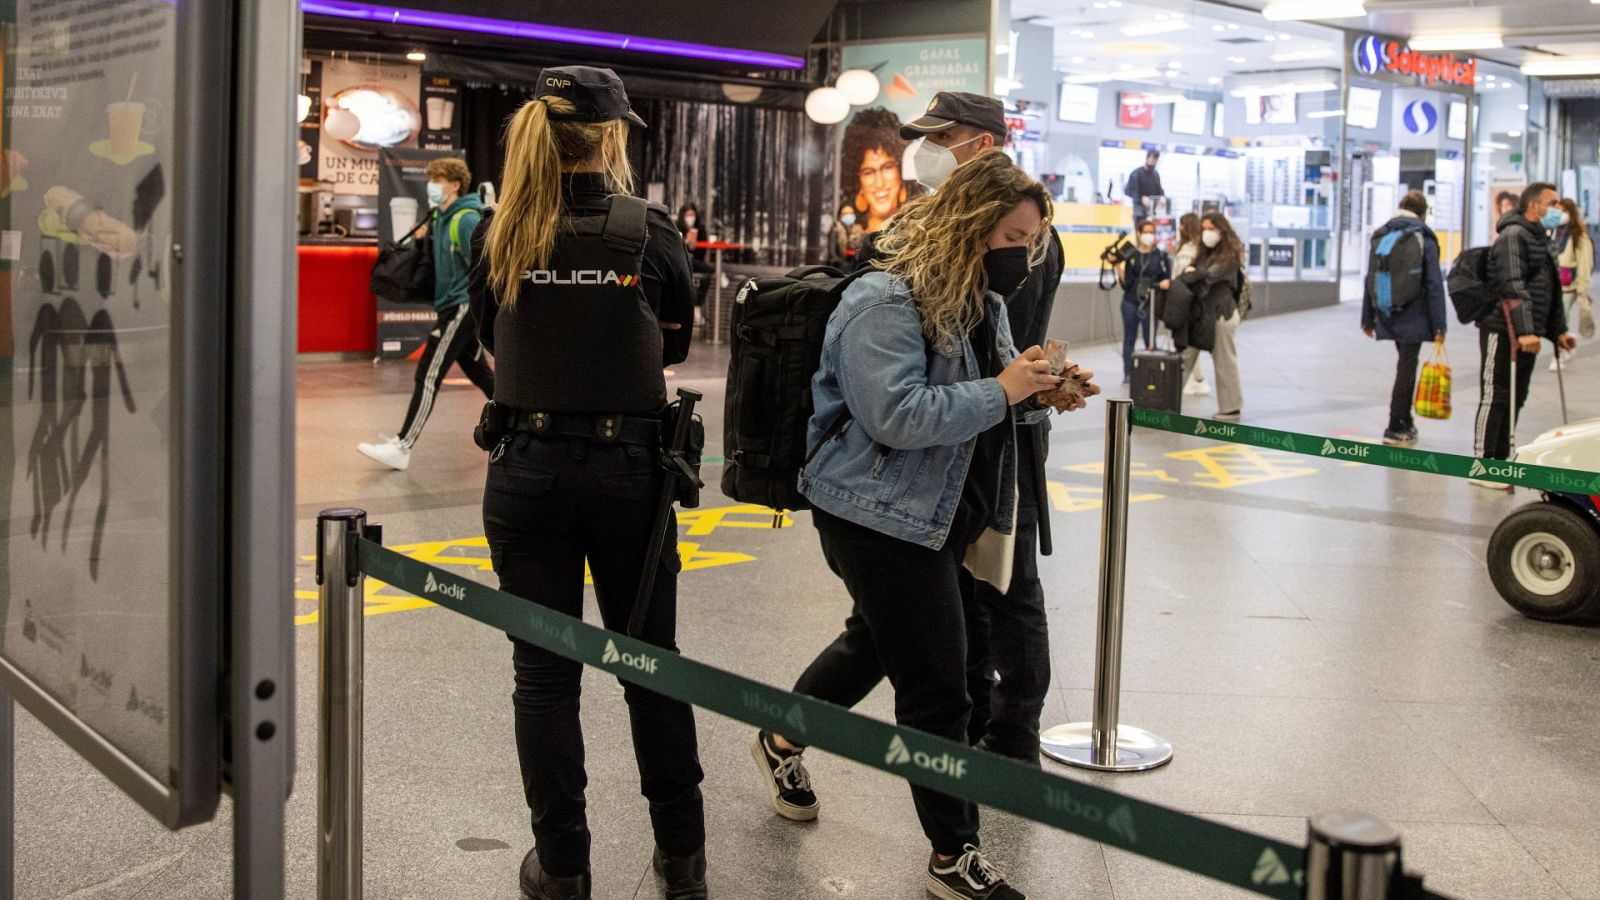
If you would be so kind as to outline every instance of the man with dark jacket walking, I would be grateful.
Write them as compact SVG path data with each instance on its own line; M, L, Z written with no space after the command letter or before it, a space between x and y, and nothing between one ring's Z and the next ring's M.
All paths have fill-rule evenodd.
M974 705L968 728L971 743L1037 765L1040 721L1050 681L1050 646L1042 585L1038 574L1038 550L1050 547L1048 500L1044 477L1049 427L1047 422L1016 426L1019 503L1017 508L1012 579L1006 594L963 572L968 635L968 688ZM997 99L969 93L939 93L925 115L906 124L901 133L904 138L926 138L917 156L918 180L936 189L960 165L1005 141L1006 127L1002 105ZM1021 348L1044 343L1065 261L1059 240L1046 244L1046 257L1007 300L1007 314L1015 343ZM853 668L862 699L884 677L868 634L853 615L842 634L811 667L837 674L841 665ZM857 255L856 267L870 266L877 253L874 235L868 235Z
M1361 316L1361 329L1370 338L1394 342L1398 353L1398 363L1391 397L1389 423L1383 439L1386 444L1410 447L1418 438L1412 411L1420 350L1422 343L1443 341L1447 327L1446 293L1440 266L1440 248L1436 235L1424 222L1428 209L1426 196L1421 191L1411 191L1401 200L1397 214L1374 235L1375 247L1387 235L1400 233L1398 241L1417 241L1421 264L1420 280L1396 276L1391 283L1413 285L1420 291L1419 296L1405 298L1390 296L1386 304L1380 304L1378 279L1368 277ZM1412 258L1391 244L1387 258Z
M1165 197L1163 185L1157 167L1161 152L1151 149L1147 154L1145 164L1131 173L1123 190L1133 203L1135 226L1152 215L1154 198Z
M411 451L427 421L444 377L453 362L489 398L493 398L493 373L470 316L468 305L468 280L473 233L481 220L483 207L477 192L467 192L472 177L463 159L443 158L431 161L427 167L429 201L433 209L429 226L435 275L434 307L439 320L427 339L417 368L413 393L401 431L394 437L374 443L359 443L358 451L396 471L408 469Z
M1542 338L1549 338L1562 349L1574 348L1577 340L1567 330L1555 249L1548 234L1559 223L1558 190L1549 183L1534 183L1522 193L1517 210L1505 214L1496 225L1498 235L1489 253L1489 281L1500 299L1478 321L1482 367L1480 403L1475 428L1475 455L1493 460L1510 457L1515 419L1525 403ZM1509 490L1509 486L1494 482L1473 481L1479 487Z

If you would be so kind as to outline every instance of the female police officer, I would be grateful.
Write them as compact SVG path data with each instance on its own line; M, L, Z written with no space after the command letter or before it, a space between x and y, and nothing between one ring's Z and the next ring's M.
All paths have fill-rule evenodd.
M685 250L667 211L632 197L633 174L626 156L627 123L644 124L630 110L622 82L610 69L562 67L543 70L535 96L508 124L501 199L479 228L470 296L483 344L497 357L494 429L483 516L493 564L504 590L569 615L581 617L586 559L604 623L622 631L639 585L663 473L656 459L666 395L662 367L686 358L694 298ZM589 832L586 821L584 752L579 717L581 665L513 637L515 735L536 846L524 859L519 877L524 897L551 900L590 897ZM671 900L706 898L701 768L691 707L624 681L639 770L656 840L655 863ZM674 653L677 553L664 552L641 638Z

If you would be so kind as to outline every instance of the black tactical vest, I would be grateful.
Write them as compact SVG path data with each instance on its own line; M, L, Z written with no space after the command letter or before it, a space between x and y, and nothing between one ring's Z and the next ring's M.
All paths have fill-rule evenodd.
M659 322L647 303L641 281L646 234L647 202L627 195L610 196L607 215L565 216L548 266L522 273L516 305L498 310L494 331L495 401L522 411L638 414L655 413L666 405L662 337Z

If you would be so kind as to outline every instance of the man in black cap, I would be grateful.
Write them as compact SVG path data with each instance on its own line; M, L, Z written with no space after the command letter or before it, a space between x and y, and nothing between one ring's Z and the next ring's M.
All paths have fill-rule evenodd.
M993 586L962 573L966 599L969 657L968 688L974 705L968 732L972 744L1037 765L1040 719L1050 680L1049 636L1036 550L1049 551L1051 543L1045 475L1049 420L1033 425L1018 425L1018 502L1012 582L1003 596ZM925 114L901 127L902 138L925 138L915 155L917 180L937 189L958 166L1003 143L1007 132L1001 101L975 94L941 92L932 99ZM1045 261L1032 269L1026 282L1007 299L1007 313L1017 347L1043 345L1064 266L1060 241L1049 241ZM882 677L869 636L853 615L845 632L812 664L818 673L835 665L855 671L864 696ZM870 234L858 257L858 265L870 265L877 250ZM802 677L796 691L803 693L810 671Z

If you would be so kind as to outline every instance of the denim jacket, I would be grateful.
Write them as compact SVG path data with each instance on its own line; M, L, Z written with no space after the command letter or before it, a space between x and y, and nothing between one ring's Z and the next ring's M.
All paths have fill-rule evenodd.
M1010 408L1003 388L995 378L979 378L978 358L966 336L945 347L930 347L923 335L920 315L906 282L882 272L871 272L850 284L828 323L819 369L812 386L815 411L808 428L808 445L814 448L845 408L853 415L839 436L826 442L799 475L799 489L817 508L864 527L935 550L944 547L966 480L977 435L1007 419ZM986 299L1002 365L1017 357L1002 299L991 292ZM1004 488L991 528L1010 534L1015 516L1015 491ZM1001 485L1016 485L1015 440L1008 443L1002 458ZM1023 417L1028 422L1048 417L1048 409Z

